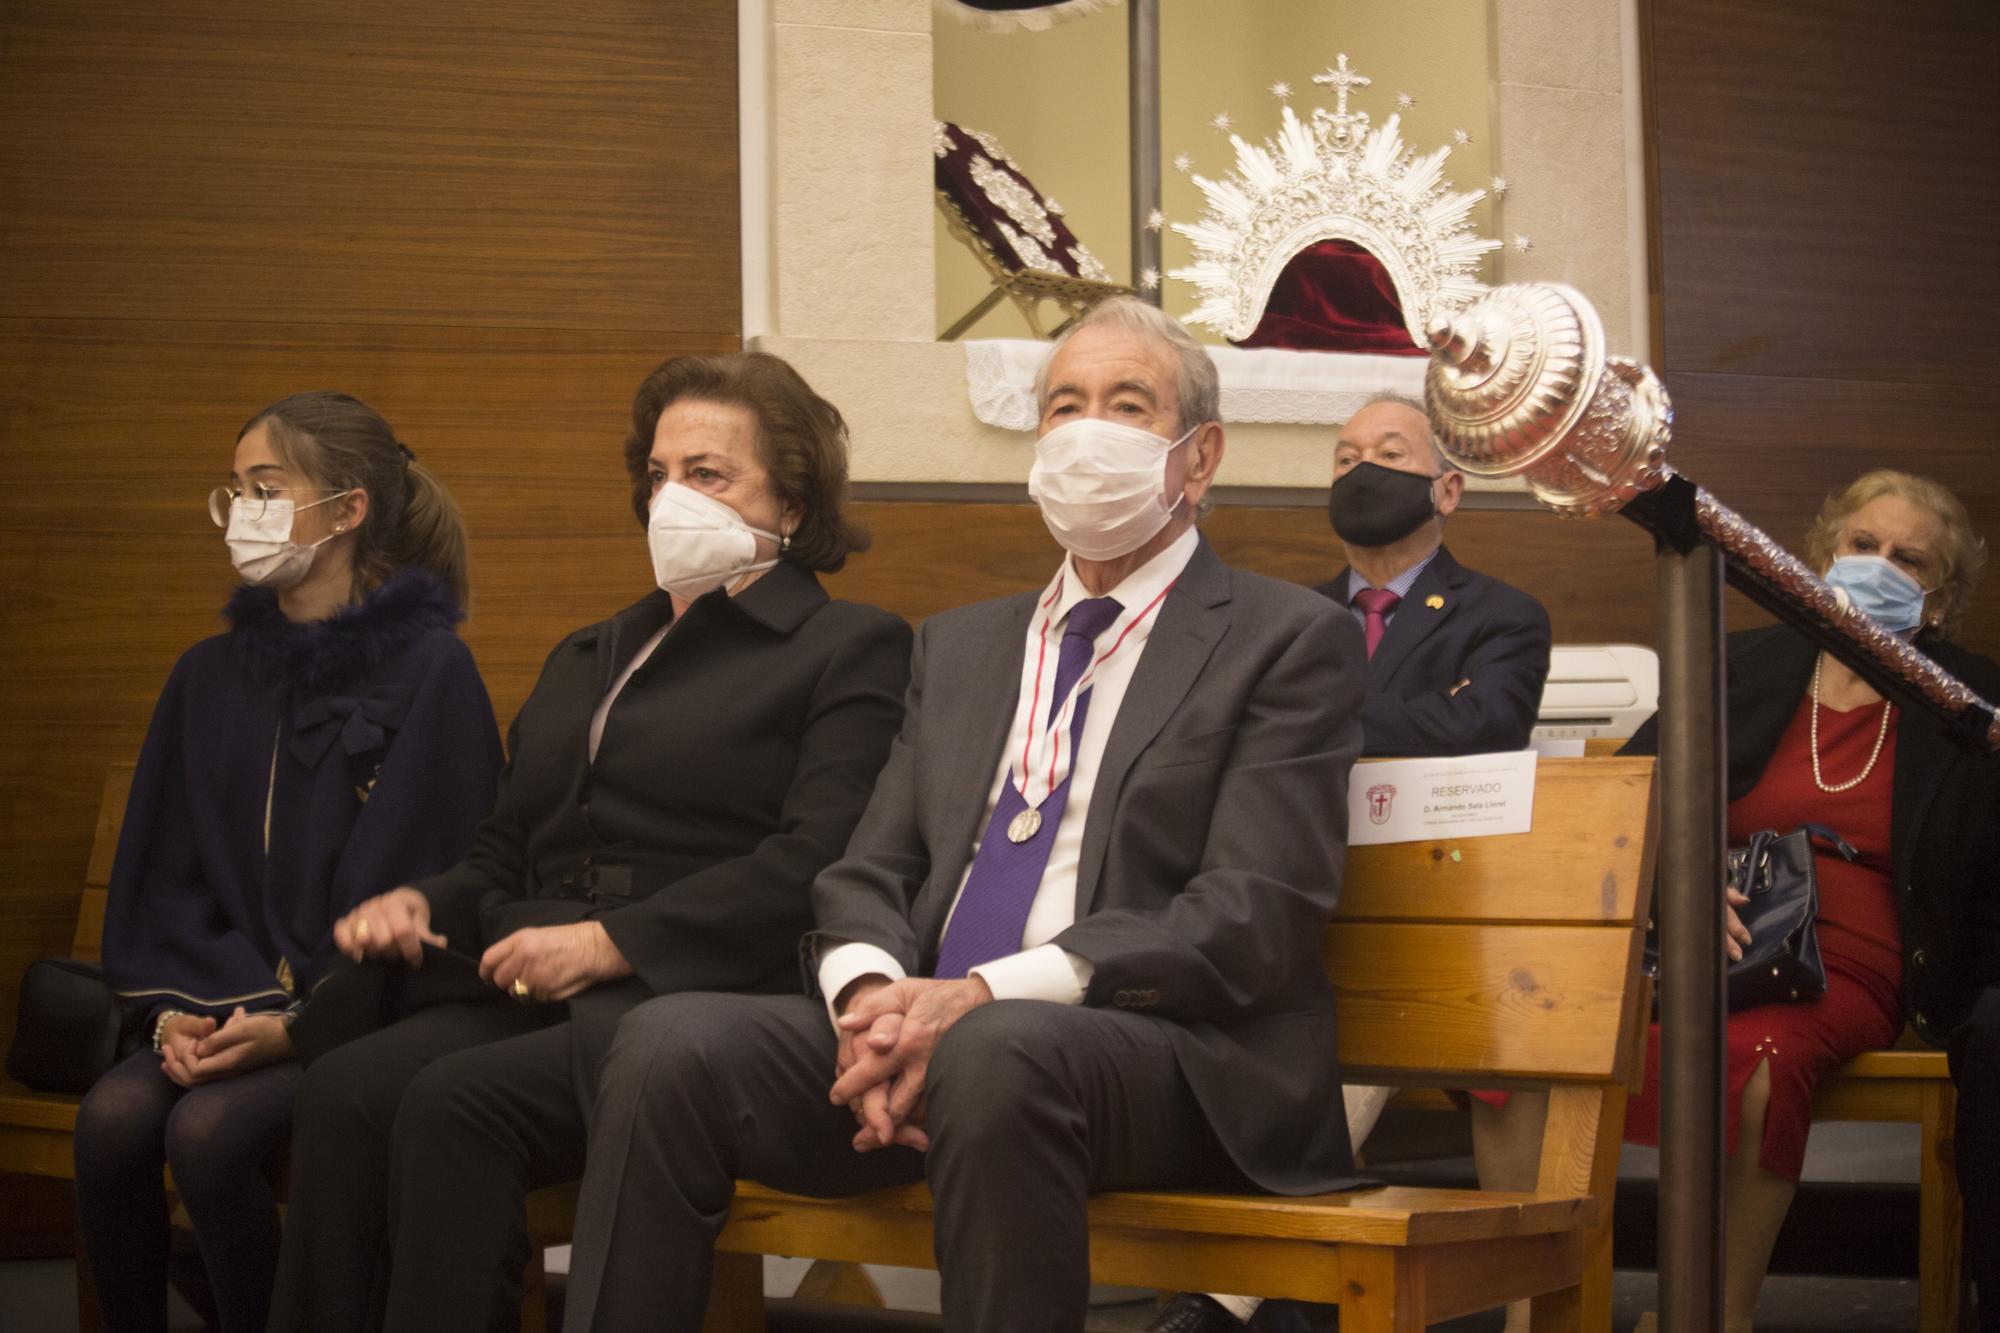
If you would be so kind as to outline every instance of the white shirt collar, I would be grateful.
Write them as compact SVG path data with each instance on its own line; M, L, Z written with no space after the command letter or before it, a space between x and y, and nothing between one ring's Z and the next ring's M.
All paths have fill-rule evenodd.
M1148 605L1181 575L1199 544L1199 530L1192 523L1175 541L1130 573L1106 594L1119 601L1123 614L1134 612ZM1067 556L1050 587L1050 592L1060 583L1061 595L1054 607L1053 623L1061 627L1073 606L1093 596L1074 569L1074 556Z

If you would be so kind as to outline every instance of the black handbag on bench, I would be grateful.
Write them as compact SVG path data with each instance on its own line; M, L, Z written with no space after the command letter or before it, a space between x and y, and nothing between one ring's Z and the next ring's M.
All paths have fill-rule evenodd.
M1728 963L1726 976L1727 1003L1730 1013L1769 1004L1815 1000L1826 994L1826 975L1816 936L1818 900L1814 842L1823 841L1846 861L1855 861L1858 851L1826 826L1808 823L1782 835L1770 830L1755 832L1746 846L1731 849L1727 856L1728 884L1751 900L1736 911L1752 937L1741 958ZM1648 974L1659 976L1657 934L1649 922L1645 961Z
M6 1059L6 1072L12 1080L41 1091L81 1095L116 1064L147 1040L143 1019L150 1006L117 996L96 965L72 959L44 959L31 962L22 975L15 1035Z

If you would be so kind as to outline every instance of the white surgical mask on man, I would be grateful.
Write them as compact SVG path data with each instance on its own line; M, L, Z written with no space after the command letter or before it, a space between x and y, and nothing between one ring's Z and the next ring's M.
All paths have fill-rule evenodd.
M759 535L782 545L781 535L752 527L730 505L675 482L667 482L653 497L648 526L648 542L657 585L689 602L719 587L736 584L744 576L773 568L777 559L758 561L756 539Z
M1173 441L1139 428L1099 418L1080 417L1053 428L1039 439L1028 485L1048 528L1061 546L1080 558L1096 561L1114 560L1140 548L1166 527L1185 495L1168 499L1166 477L1167 454L1199 429L1197 425Z
M234 566L246 584L282 590L298 585L308 573L318 548L339 534L337 530L309 545L300 545L290 540L296 512L336 500L350 493L344 490L300 507L288 498L258 499L238 496L231 501L225 539Z

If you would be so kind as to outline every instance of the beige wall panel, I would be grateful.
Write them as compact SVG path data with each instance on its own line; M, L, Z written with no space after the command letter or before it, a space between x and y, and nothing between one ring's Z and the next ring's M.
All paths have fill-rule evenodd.
M1495 82L1618 94L1623 86L1621 42L1621 0L1496 0L1492 7Z
M931 0L769 0L773 22L778 24L928 34L932 26Z
M935 302L931 265L932 187L922 164L928 162L931 120L927 30L908 30L916 15L910 4L781 5L774 16L772 68L777 329L790 336L906 340L932 337L928 314ZM785 21L795 9L824 18L901 23L901 27L826 26Z
M1621 94L1505 83L1495 90L1506 130L1500 165L1511 185L1498 211L1501 233L1509 247L1504 256L1505 281L1553 281L1571 284L1589 296L1603 320L1612 352L1631 353L1630 258L1627 247L1626 135ZM1532 245L1525 253L1512 248L1517 237L1525 235Z

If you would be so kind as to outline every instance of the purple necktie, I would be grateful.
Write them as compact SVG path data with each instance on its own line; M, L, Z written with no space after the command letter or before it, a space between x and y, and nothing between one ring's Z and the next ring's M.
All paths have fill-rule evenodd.
M1067 800L1070 781L1067 777L1040 803L1040 826L1022 842L1009 839L1009 826L1028 806L1011 778L1005 782L942 942L933 976L940 979L962 978L975 966L1020 951L1025 924L1039 888ZM1070 690L1091 659L1095 639L1115 620L1122 608L1114 598L1083 600L1070 609L1061 641L1048 723L1052 724ZM1087 687L1076 701L1070 734L1073 744L1080 744L1092 691Z

